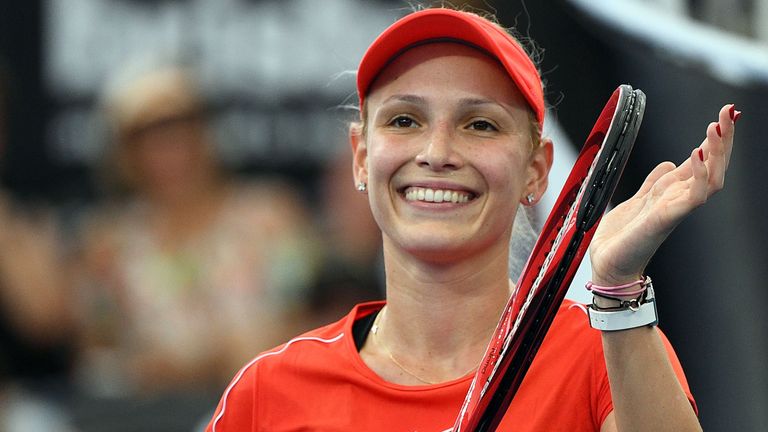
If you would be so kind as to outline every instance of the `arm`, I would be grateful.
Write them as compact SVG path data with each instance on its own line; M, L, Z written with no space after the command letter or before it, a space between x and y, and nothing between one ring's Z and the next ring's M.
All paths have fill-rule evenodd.
M674 372L658 331L656 328L643 327L624 331L603 333L603 345L614 407L614 411L607 417L601 428L601 432L630 431L700 431L701 428L695 413Z
M9 204L0 201L0 307L22 336L34 343L44 344L65 342L69 338L73 325L73 316L69 301L71 295L69 274L59 254L58 231L52 215L42 212L38 214L21 214L11 209Z
M739 118L731 104L720 109L718 121L708 125L705 139L699 147L693 150L689 159L679 166L666 162L659 165L651 172L637 193L605 216L593 240L590 250L594 282L599 285L614 286L638 280L655 251L682 220L711 196L722 188L732 148L734 129L734 118ZM698 420L674 373L658 331L654 328L643 328L603 333L602 339L614 408L602 426L602 431L701 431Z

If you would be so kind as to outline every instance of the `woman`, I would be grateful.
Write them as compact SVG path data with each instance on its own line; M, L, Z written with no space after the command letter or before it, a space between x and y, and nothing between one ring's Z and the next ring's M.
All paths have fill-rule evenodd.
M99 208L85 230L84 261L79 285L83 292L83 345L81 366L88 385L132 393L205 391L221 385L251 354L254 344L266 348L282 341L303 326L296 318L304 312L303 295L309 284L310 257L306 252L308 217L297 191L280 181L242 181L226 174L215 157L214 145L202 96L190 70L171 65L149 70L125 80L108 94L106 108L115 130L114 161L110 171L115 187L126 191L112 206Z
M362 116L350 133L358 190L368 194L370 206L383 235L387 301L360 305L341 321L292 340L253 359L237 375L224 394L208 429L214 431L271 430L450 431L466 392L513 285L508 278L508 243L519 204L533 205L545 191L553 150L553 142L539 137L545 106L538 71L516 41L491 22L472 14L443 9L415 12L391 26L368 48L357 73ZM675 354L656 327L647 326L602 333L591 329L583 313L566 300L501 425L500 430L531 431L552 430L605 431L648 430L699 430L694 402ZM644 268L654 251L682 218L722 187L738 113L728 104L707 128L705 140L680 167L665 162L652 171L638 193L606 216L591 245L596 308L617 306L621 300L645 300Z

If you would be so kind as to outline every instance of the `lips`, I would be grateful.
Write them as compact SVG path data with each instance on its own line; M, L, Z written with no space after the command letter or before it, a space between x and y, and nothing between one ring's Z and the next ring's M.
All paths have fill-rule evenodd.
M417 187L407 187L403 192L406 200L411 201L418 201L436 203L465 203L475 198L475 194L464 190L444 189Z

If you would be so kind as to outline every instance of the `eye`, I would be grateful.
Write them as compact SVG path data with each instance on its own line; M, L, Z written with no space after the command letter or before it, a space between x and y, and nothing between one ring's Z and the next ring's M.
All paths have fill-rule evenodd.
M499 131L494 125L487 121L483 120L475 120L469 124L468 128L472 130L490 132L495 131Z
M394 118L390 121L389 125L398 128L412 128L417 126L417 124L412 118L402 115L401 115Z

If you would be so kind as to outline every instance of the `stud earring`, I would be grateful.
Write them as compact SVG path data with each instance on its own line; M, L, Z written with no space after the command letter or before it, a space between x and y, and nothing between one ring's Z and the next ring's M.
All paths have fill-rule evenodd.
M526 197L527 202L528 204L532 204L534 201L535 197L533 193L529 193Z
M360 181L360 182L357 183L357 190L360 192L364 192L367 190L367 186L365 182Z

